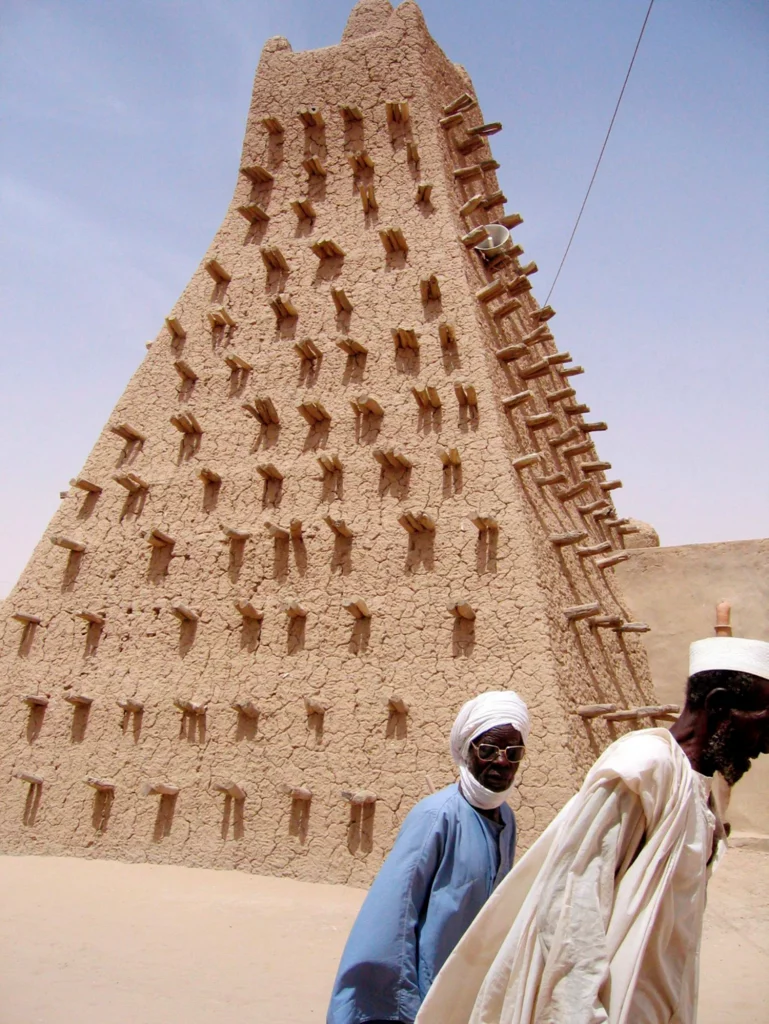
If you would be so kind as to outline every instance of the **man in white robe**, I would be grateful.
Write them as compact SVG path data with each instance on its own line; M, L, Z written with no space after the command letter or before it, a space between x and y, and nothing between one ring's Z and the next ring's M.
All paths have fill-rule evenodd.
M723 845L724 831L710 797L714 772L718 771L731 787L748 769L752 758L769 751L769 643L717 637L692 644L686 706L671 730L651 729L628 734L610 746L589 772L581 788L491 897L438 975L418 1015L418 1024L695 1024L699 952L707 880Z

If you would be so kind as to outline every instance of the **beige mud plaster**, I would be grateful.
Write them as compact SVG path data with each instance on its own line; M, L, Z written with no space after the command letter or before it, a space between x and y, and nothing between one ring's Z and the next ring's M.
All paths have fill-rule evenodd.
M488 264L463 237L507 219L486 136L479 151L464 156L440 120L461 110L461 138L486 124L468 77L432 41L416 4L366 0L353 10L341 45L297 54L281 36L267 42L259 63L234 194L225 220L133 378L1 613L3 697L0 847L5 850L176 862L365 885L373 878L408 810L426 794L425 765L436 788L455 779L446 741L458 706L480 690L512 685L529 702L533 723L529 756L513 801L527 846L575 789L586 767L619 726L580 718L573 709L598 703L640 707L655 704L640 639L566 618L564 609L597 601L603 615L623 615L613 570L604 562L623 546L622 534L536 480L549 477L568 489L589 481L581 506L609 497L597 455L578 460L561 448L586 436L562 408L563 360L548 329L527 356L501 361L499 350L530 345L542 317L515 249ZM33 772L46 780L33 798L12 772ZM51 545L50 537L74 539L84 550ZM373 188L377 207L361 203L360 188ZM549 538L573 534L581 542L556 546ZM115 790L85 786L83 779L108 780ZM383 230L396 228L395 244L383 245ZM603 568L583 550L605 551ZM18 699L44 692L47 705ZM376 794L373 802L340 794ZM403 528L408 513L421 528Z

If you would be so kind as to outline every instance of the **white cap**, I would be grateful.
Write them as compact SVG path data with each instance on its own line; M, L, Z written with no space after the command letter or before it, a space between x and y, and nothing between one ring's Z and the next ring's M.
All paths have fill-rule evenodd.
M690 644L689 675L704 671L727 670L749 673L769 681L769 642L749 639L726 637L711 637Z

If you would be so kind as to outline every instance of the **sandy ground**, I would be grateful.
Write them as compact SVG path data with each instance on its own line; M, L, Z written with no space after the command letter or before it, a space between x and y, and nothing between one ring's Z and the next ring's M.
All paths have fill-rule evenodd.
M351 888L310 884L238 873L62 858L0 857L0 1024L239 1024L308 1024L322 1021L338 958L364 892ZM739 847L731 851L711 884L703 954L699 1024L765 1024L769 1018L769 854Z

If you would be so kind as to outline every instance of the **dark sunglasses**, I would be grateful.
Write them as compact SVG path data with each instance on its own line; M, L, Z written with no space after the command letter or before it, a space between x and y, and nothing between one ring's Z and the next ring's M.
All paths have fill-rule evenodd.
M508 746L504 748L499 748L498 746L486 743L477 744L471 743L477 755L478 759L482 762L492 762L498 759L500 752L504 752L507 761L511 764L517 764L521 762L525 754L525 746Z

